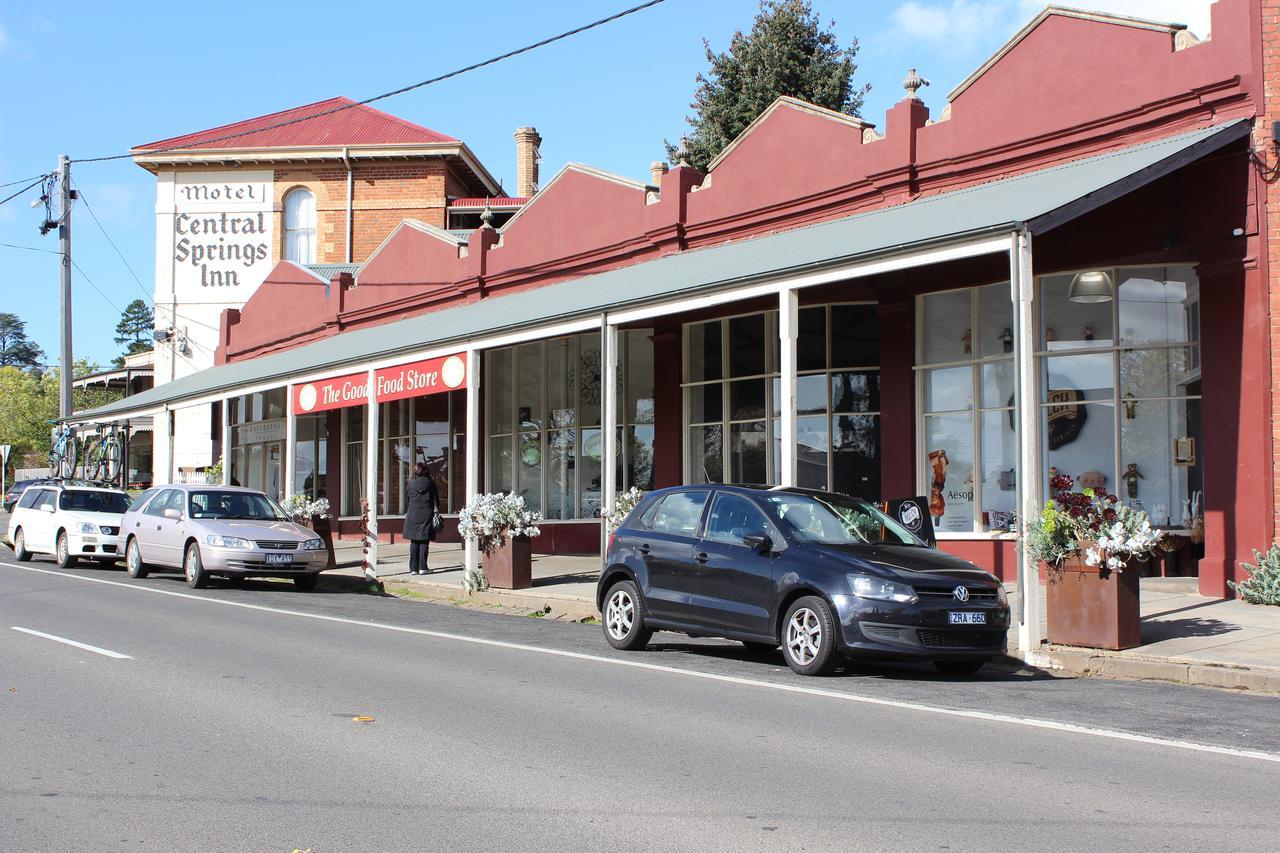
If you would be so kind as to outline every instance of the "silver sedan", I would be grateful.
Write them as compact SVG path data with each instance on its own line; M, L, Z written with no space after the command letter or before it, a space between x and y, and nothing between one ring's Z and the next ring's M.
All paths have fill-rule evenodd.
M202 589L213 574L238 579L248 577L290 577L299 590L308 591L314 588L319 574L328 564L324 541L307 528L293 522L285 511L265 494L251 489L229 486L171 485L150 489L134 501L123 518L120 535L125 541L126 566L130 575L139 579L155 568L182 569L189 586Z

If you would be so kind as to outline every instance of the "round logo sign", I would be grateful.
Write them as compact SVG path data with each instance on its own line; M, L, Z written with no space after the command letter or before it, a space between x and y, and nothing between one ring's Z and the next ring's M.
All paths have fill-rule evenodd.
M306 384L300 388L298 398L299 408L305 412L310 412L316 404L317 400L317 392L314 384Z
M450 388L456 388L462 385L466 377L466 366L461 357L451 355L443 364L441 370L441 377L444 384Z
M956 600L962 603L969 601L970 595L969 591L964 585L954 587L953 594Z
M907 501L900 506L898 512L900 521L914 533L920 529L922 518L919 506L915 502Z

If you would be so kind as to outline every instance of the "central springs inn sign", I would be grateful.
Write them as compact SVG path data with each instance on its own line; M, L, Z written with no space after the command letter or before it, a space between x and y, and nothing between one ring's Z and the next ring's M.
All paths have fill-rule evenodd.
M175 292L198 301L244 300L261 282L272 266L273 214L273 183L271 172L224 173L193 173L174 182L172 257Z

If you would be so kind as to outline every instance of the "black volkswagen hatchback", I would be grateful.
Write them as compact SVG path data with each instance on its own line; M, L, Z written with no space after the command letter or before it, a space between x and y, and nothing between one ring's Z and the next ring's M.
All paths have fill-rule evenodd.
M872 504L845 495L795 488L704 485L657 490L644 498L610 539L607 563L596 592L606 638L615 649L641 649L657 629L739 640L749 647L772 650L781 645L788 664L799 674L818 675L830 670L842 656L867 659L907 659L931 661L943 673L975 673L987 660L1005 652L1010 609L1000 580L976 566L932 548Z

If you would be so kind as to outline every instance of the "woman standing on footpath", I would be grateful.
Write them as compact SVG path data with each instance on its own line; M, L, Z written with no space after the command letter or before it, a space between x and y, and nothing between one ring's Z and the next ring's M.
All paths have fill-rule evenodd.
M434 519L438 510L439 495L435 482L429 475L427 465L420 461L415 465L413 477L406 484L407 503L403 535L410 541L409 564L409 574L428 574L428 558L429 542L435 535Z

